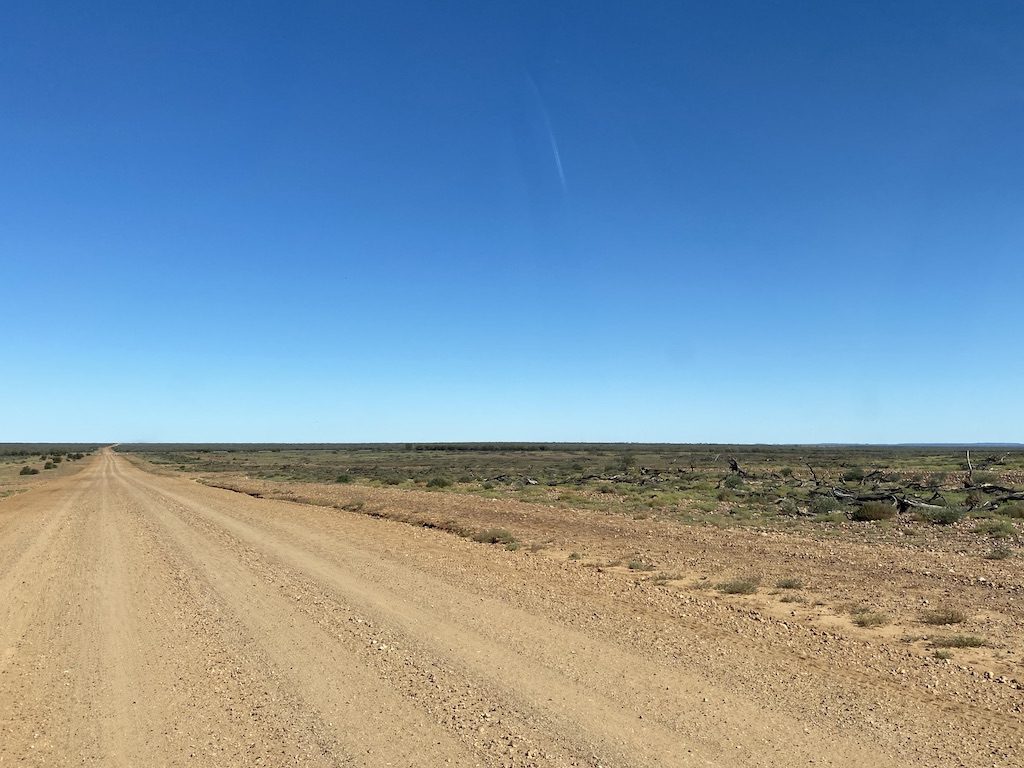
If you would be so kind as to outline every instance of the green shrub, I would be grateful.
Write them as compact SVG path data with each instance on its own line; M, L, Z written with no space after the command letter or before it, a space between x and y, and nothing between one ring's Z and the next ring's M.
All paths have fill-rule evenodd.
M1002 504L995 509L996 513L1005 517L1016 519L1024 519L1024 502L1016 501Z
M352 482L352 476L348 474L339 474L334 481L337 483L346 484Z
M957 507L946 507L939 509L927 509L922 512L922 518L931 524L940 525L951 525L960 521L964 515L964 511Z
M724 487L731 489L737 489L744 486L744 481L738 474L732 474L725 478L723 482Z
M841 506L840 502L832 496L822 495L817 495L811 501L809 507L812 514L819 515L824 515L838 510Z
M54 469L56 465L51 461L48 461L44 464L43 469L45 470L49 470Z
M897 510L893 505L877 501L870 501L852 509L849 515L851 520L860 522L875 521L890 519L896 516Z
M447 487L451 485L451 481L446 478L440 477L432 477L427 483L427 488L442 488Z
M1002 519L998 520L985 520L979 523L974 532L987 535L993 538L1005 538L1012 536L1016 533L1016 529L1013 523L1007 519Z
M841 478L845 481L860 481L864 479L865 475L864 471L859 467L852 467L844 471Z
M21 475L34 475L39 473L38 469L28 466L23 466L19 473Z

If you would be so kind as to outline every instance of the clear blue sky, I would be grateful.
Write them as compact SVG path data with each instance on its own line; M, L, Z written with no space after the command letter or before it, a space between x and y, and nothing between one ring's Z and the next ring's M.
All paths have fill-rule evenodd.
M0 440L271 440L1024 441L1024 4L1017 2L756 3L404 3L6 2L0 15Z

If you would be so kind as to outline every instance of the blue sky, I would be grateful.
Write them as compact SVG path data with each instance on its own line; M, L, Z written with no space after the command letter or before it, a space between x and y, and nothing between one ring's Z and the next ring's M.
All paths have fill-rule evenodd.
M1024 441L1021 293L1024 274L1024 3L1007 3L331 3L9 3L0 13L0 440L332 441L581 440L798 442Z

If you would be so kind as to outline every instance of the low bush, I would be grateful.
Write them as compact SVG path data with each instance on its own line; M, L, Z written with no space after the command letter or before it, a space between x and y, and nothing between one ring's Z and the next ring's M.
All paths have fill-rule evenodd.
M960 521L964 515L964 511L956 507L946 507L939 509L927 509L922 512L922 518L931 524L940 525L952 525Z
M443 488L447 487L451 485L451 481L446 478L440 477L433 477L426 484L428 488Z
M802 580L796 577L788 577L779 580L776 584L777 587L781 589L797 590L803 588L804 584Z
M641 559L633 559L628 564L629 569L635 571L652 571L656 569L656 566L648 562Z
M818 495L811 500L809 507L810 512L816 515L821 515L830 513L838 510L841 506L840 502L832 496Z
M968 618L967 614L962 610L946 607L925 611L921 616L922 623L933 625L948 625L957 624L965 622Z
M897 509L890 504L878 501L870 501L852 509L849 514L850 519L854 521L865 522L876 521L890 519L896 516Z
M720 583L716 588L721 592L725 594L739 594L746 595L756 593L760 584L760 579L752 577L746 577L732 580Z
M336 483L346 484L352 482L352 476L348 474L339 474L335 479Z
M23 466L19 473L21 475L34 475L39 473L39 470L33 467L27 466Z
M865 475L864 471L859 467L851 467L844 471L842 475L842 480L849 482L857 481L858 482L864 479Z
M998 520L985 520L979 523L974 532L987 535L993 538L1006 538L1012 536L1016 533L1016 529L1013 523L1007 519L1002 519Z
M864 628L872 628L887 625L890 621L890 617L885 613L867 610L862 610L852 614L852 620L855 625Z
M51 461L47 461L44 465L42 469L47 470L55 469L56 465Z
M1015 501L1003 504L996 508L996 513L1002 516L1015 519L1024 519L1024 502Z

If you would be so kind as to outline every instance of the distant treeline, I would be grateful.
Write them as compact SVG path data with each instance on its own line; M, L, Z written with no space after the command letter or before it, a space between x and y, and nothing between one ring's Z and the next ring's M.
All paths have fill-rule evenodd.
M153 452L186 451L199 453L222 452L286 451L385 452L448 452L471 453L538 452L636 453L729 455L734 454L746 456L790 454L797 456L831 454L846 456L860 454L868 456L881 454L946 455L970 450L1016 453L1024 450L1022 444L925 444L921 445L817 444L793 445L749 444L624 443L564 443L488 442L408 443L128 443L116 445L116 450L127 452Z
M0 443L0 455L11 456L56 455L64 455L72 453L89 453L98 449L103 444L89 443Z

